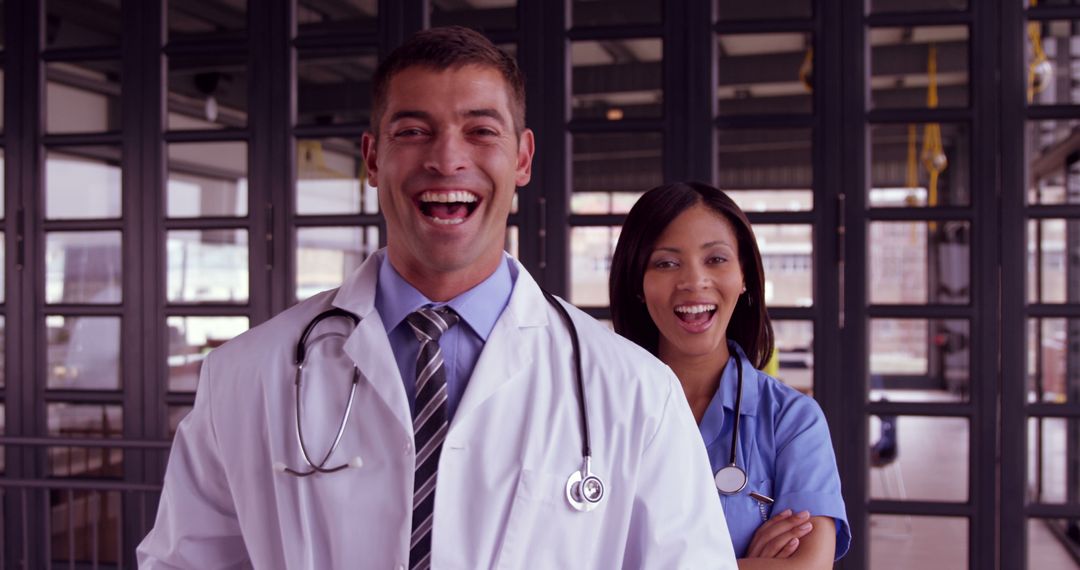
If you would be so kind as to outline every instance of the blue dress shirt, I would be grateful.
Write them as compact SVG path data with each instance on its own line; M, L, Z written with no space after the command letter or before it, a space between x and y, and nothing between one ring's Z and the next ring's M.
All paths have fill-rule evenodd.
M439 343L443 355L446 374L448 403L448 418L452 419L487 339L509 301L515 282L509 266L510 260L506 255L493 274L473 288L444 303L434 303L403 279L393 267L384 253L380 262L375 307L381 317L403 381L411 410L415 416L415 369L419 343L405 319L411 313L424 306L440 307L448 305L460 316L460 322L441 336Z
M806 510L813 516L831 516L836 524L835 558L839 559L846 554L851 540L835 457L826 421L816 401L756 369L736 342L728 341L729 348L741 357L744 377L739 438L736 461L748 474L747 486L737 494L720 496L736 556L743 557L757 528L771 516L789 508L795 513ZM729 463L738 378L733 355L724 369L719 387L702 418L699 427L714 473ZM751 491L776 499L773 505L765 505L748 496Z

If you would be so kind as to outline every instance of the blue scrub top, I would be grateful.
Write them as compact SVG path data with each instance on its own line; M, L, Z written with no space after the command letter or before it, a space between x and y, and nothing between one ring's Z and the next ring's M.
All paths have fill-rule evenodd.
M830 516L836 521L836 559L843 557L849 548L851 534L847 519L834 452L825 418L816 401L756 369L736 342L729 341L729 348L741 357L744 378L738 448L736 452L736 463L748 473L748 483L741 492L730 496L719 494L736 555L743 558L756 529L772 515L790 508L793 512L808 511L814 516ZM725 367L719 387L702 418L699 427L714 473L729 463L738 378L733 354ZM763 505L748 495L753 491L775 499L773 505Z

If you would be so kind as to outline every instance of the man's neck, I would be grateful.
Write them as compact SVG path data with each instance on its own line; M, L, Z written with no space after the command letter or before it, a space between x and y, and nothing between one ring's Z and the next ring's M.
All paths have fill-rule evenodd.
M427 268L419 267L406 263L399 259L392 252L388 252L388 260L396 272L408 283L427 298L434 302L446 302L475 287L493 274L502 260L501 252L490 260L482 260L462 269L450 271L432 271Z

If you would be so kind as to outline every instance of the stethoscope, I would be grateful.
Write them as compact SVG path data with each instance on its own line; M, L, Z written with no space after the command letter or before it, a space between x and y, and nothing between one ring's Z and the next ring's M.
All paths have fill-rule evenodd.
M741 403L743 388L743 374L741 358L737 350L731 350L737 371L737 389L729 464L717 471L714 478L716 487L721 494L732 495L739 493L747 484L748 477L744 469L736 464L736 454L741 413Z
M308 337L317 325L324 320L337 317L349 319L355 328L361 320L356 315L339 308L332 308L317 315L305 327L297 344L295 353L296 435L308 469L294 469L277 462L274 467L277 471L299 477L305 477L318 473L330 474L350 467L359 468L363 463L359 456L348 462L332 467L325 466L338 446L343 435L350 415L360 374L359 368L354 365L347 404L334 439L328 451L318 462L313 460L306 447L302 431L301 387L307 352ZM582 424L582 464L580 469L572 472L567 480L565 495L570 507L580 512L591 511L599 505L606 493L606 487L602 479L591 471L591 443L588 422L586 394L584 388L580 344L577 330L567 309L552 295L544 290L545 299L558 311L568 327L573 351L575 377L577 382L579 410Z

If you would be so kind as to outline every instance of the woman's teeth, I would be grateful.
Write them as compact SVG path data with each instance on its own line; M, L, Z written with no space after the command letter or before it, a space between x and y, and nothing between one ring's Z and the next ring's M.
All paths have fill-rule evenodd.
M717 308L716 304L699 304L695 305L685 305L676 307L675 312L678 317L685 321L698 321L708 319Z

